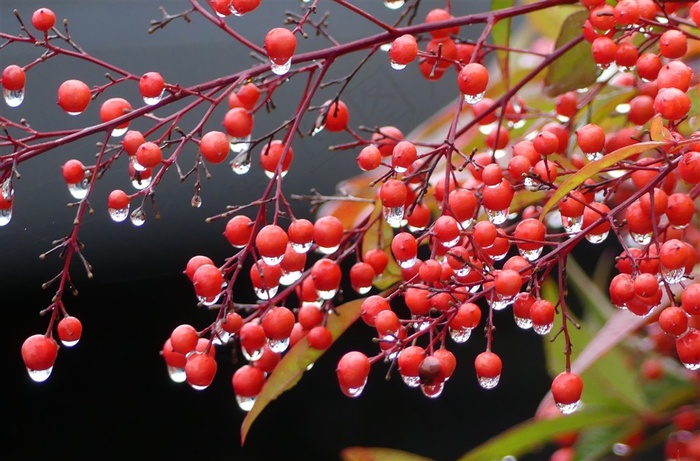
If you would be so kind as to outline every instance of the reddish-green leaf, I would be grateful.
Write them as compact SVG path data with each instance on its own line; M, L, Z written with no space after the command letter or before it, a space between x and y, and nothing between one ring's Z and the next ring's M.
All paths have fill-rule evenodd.
M543 207L540 216L540 220L543 221L547 213L562 199L571 191L580 185L586 180L590 178L604 170L629 157L643 152L647 150L671 144L669 142L657 141L639 142L638 143L618 149L611 153L604 156L599 160L588 163L576 173L570 176L567 180L560 184L558 188Z
M673 138L670 133L670 132L663 124L663 120L659 114L653 117L650 123L650 136L653 141L665 141L672 140Z
M241 429L241 443L243 444L253 423L268 404L285 392L295 386L306 371L308 366L316 361L325 352L313 348L309 345L308 340L304 338L292 347L284 356L269 376L253 407L243 421ZM336 308L337 315L333 314L329 315L326 327L330 330L334 341L359 318L363 299L357 299L344 304ZM393 288L380 293L381 296L389 295Z
M401 461L431 461L430 459L419 455L400 450L376 447L349 447L341 451L340 457L342 461L386 461L390 460Z

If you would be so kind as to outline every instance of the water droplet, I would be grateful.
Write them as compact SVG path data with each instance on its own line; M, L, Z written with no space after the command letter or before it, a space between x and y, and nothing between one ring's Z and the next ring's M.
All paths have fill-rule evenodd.
M262 288L260 288L254 287L254 291L257 297L261 300L268 300L275 296L278 290L279 286L275 286L270 288L266 290Z
M465 277L470 274L471 268L471 267L467 265L464 266L456 270L455 271L455 275L458 277Z
M407 376L401 375L403 382L410 387L414 388L419 386L420 384L420 377L418 376Z
M290 342L290 338L288 337L283 339L272 339L268 338L267 341L268 347L274 352L281 353L285 351L289 346Z
M372 290L372 285L368 285L370 286L360 287L355 287L354 290L359 294L365 294Z
M639 245L644 246L650 243L652 237L652 233L641 234L633 233L635 232L630 232L630 236L632 237L633 241Z
M208 297L197 296L198 302L204 306L211 306L217 303L218 300L220 299L221 293L218 293L218 294L214 296Z
M431 321L430 317L412 315L413 327L416 331L422 331L426 329L430 326L431 322Z
M72 197L78 200L82 200L86 197L88 192L89 180L85 178L78 183L72 184L68 184L68 189Z
M329 255L334 253L339 249L339 245L337 245L332 247L328 247L318 246L316 249L317 252L322 254Z
M514 315L514 319L517 326L522 329L530 329L533 325L532 320L528 318L522 318Z
M544 335L548 334L551 330L553 326L553 322L545 325L536 324L533 324L532 327L535 332L540 335Z
M528 190L532 192L534 192L538 190L540 185L539 181L531 177L528 176L524 178L523 183L524 187Z
M440 241L440 243L444 248L449 249L453 247L459 243L461 237L459 234L456 238L450 241Z
M264 351L264 347L255 350L249 351L244 347L241 347L241 352L245 359L251 362L253 362L259 360L262 356Z
M298 280L302 275L302 271L287 271L283 270L282 275L280 279L280 284L285 285L283 286L288 286L292 284Z
M428 385L423 384L420 386L422 392L426 397L431 398L436 398L440 396L444 388L444 381L438 384Z
M583 219L583 215L577 217L573 217L561 216L562 225L567 234L573 235L581 231L582 227Z
M496 225L501 224L505 222L507 218L509 213L509 209L499 210L491 210L485 207L485 211L490 222Z
M391 48L392 43L382 43L384 44L380 45L380 50L384 52L388 52Z
M271 69L274 74L279 75L283 75L287 73L290 69L291 67L291 57L289 60L284 63L280 64L271 61Z
M417 227L409 225L408 224L407 228L410 232L415 233L421 232L421 231L425 230L426 227L425 226L421 227Z
M498 126L497 122L494 122L486 124L480 125L478 129L480 133L487 136L489 134Z
M601 152L586 152L585 154L586 158L590 161L595 161L599 160L603 157L603 153Z
M194 208L200 208L202 204L202 199L200 195L197 194L193 196L191 200L191 206Z
M464 343L470 338L473 328L467 328L459 329L449 328L449 334L452 340L457 343Z
M620 114L626 114L630 112L631 108L630 104L625 103L623 104L619 104L615 107L615 111Z
M309 241L310 242L302 243L297 243L291 242L292 249L296 252L299 253L307 253L311 247L313 242Z
M111 135L113 137L120 137L124 135L128 129L128 127L123 127L125 128L116 128L112 130Z
M12 207L5 209L0 209L0 227L2 226L6 226L11 221L12 213Z
M5 201L11 201L14 195L14 190L12 186L11 178L9 177L5 179L0 187L0 193Z
M331 299L336 295L338 291L337 289L332 289L334 290L316 290L317 295L322 299L326 300L330 300Z
M322 110L316 119L314 126L314 128L311 134L313 136L314 136L324 130L325 126L326 115L324 111L324 110ZM326 105L324 108L324 109L328 106Z
M604 70L609 68L610 66L609 62L608 64L596 63L596 67L601 70Z
M253 407L256 401L257 396L247 397L236 395L236 400L238 405L240 409L246 412L249 412Z
M414 257L407 260L397 260L397 262L402 269L409 269L413 267L416 263L417 261L417 257Z
M669 21L667 17L660 15L658 16L656 16L656 21L661 24L668 24Z
M682 362L686 369L693 371L700 370L700 361L694 363Z
M391 227L396 228L401 227L404 216L404 205L399 207L383 207L383 216L385 220Z
M405 64L401 64L393 60L390 60L390 65L392 69L397 70L402 70L406 68L408 66Z
M250 170L251 166L251 159L247 151L243 151L235 156L231 163L230 163L232 171L237 174L241 175L246 173Z
M498 383L500 379L500 374L494 377L486 377L478 376L478 381L480 386L485 389L491 389L495 387Z
M130 216L130 220L133 225L138 227L142 226L145 222L146 216L142 209L138 208L132 212Z
M408 172L408 168L400 166L394 166L393 168L396 173L401 174L406 172L407 170Z
M234 335L226 331L223 327L224 319L220 319L215 322L214 331L212 337L212 343L217 346L224 345L228 343L234 336Z
M273 257L269 256L262 256L262 259L264 263L270 266L275 266L280 264L284 256L285 255L281 255Z
M581 402L579 399L578 401L571 403L568 404L556 403L557 408L564 414L570 414L574 412L579 408Z
M49 368L44 370L35 370L27 368L28 375L33 381L38 382L43 382L47 380L51 374L53 369L53 366Z
M169 378L176 383L182 383L186 381L186 374L184 368L179 368L168 365L166 365Z
M363 391L366 385L367 380L365 378L365 381L361 386L352 388L351 387L347 387L341 386L341 390L346 396L354 398L359 397Z
M306 371L310 371L313 367L314 366L314 362L312 362L308 364L306 368Z
M23 88L19 90L13 90L3 89L3 93L4 99L6 103L9 107L18 107L23 102L25 93L25 89Z
M465 220L458 223L462 230L466 231L470 230L473 225L475 221L473 218L470 218Z
M396 10L400 8L405 4L405 0L384 0L384 3L385 7L392 10Z
M590 234L590 233L585 235L586 240L593 244L598 244L602 242L607 238L609 232L605 232L601 234Z
M250 147L251 135L241 138L229 136L229 143L231 151L237 154L243 153L247 153Z
M673 225L671 226L675 229L681 230L684 229L688 227L689 223L685 223L687 224L679 225Z
M70 341L67 341L61 340L61 344L64 346L69 347L73 347L78 344L79 340L79 337L78 339Z
M569 117L558 114L557 113L556 118L559 122L564 123L568 122L570 119Z
M528 250L518 248L520 255L529 261L534 261L539 258L542 253L543 249L543 247L539 247L539 248Z
M493 310L498 311L505 309L512 301L512 297L509 302L508 298L504 298L499 295L495 299L491 299L488 301L489 305Z
M108 208L108 213L111 219L116 222L121 222L127 219L129 215L129 208L128 206L125 208L118 209L112 208Z
M138 161L135 155L133 155L129 157L129 159L133 168L136 172L142 172L147 170L147 168L141 165Z
M131 177L131 183L134 188L138 190L142 190L148 187L151 183L152 177L145 177L137 172Z
M271 179L275 177L275 172L273 171L264 170L264 174L269 178ZM285 177L288 172L288 170L285 170L280 173L281 178L282 177Z
M145 104L150 105L154 105L160 102L162 99L165 93L165 88L161 93L161 94L155 97L144 97L142 98Z
M661 273L664 281L670 284L677 283L681 281L685 273L685 268L683 267L676 269L669 269L661 265Z
M464 94L464 100L467 104L472 105L477 103L481 101L485 95L485 91L477 94L473 95Z
M631 452L631 448L630 446L620 442L618 442L613 444L612 449L613 453L618 456L624 457L628 456Z

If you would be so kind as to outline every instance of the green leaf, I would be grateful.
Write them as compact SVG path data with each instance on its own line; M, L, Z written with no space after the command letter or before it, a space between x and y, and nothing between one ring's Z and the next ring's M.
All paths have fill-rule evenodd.
M342 450L340 456L342 461L423 461L432 461L431 459L418 455L400 450L376 447L349 447Z
M663 126L663 121L660 115L657 115L653 117L650 123L650 136L653 141L665 141L673 139L670 132L667 128Z
M497 59L501 72L502 79L505 83L507 88L510 88L510 76L509 67L510 53L507 49L510 45L511 28L513 20L509 17L496 22L492 27L491 32L493 43L500 48L505 48L496 50ZM495 11L513 6L515 0L492 0L491 5L491 11Z
M241 426L241 443L244 444L247 435L253 423L268 404L285 392L295 386L310 365L323 355L324 351L312 348L309 344L307 339L303 338L287 352L269 376L253 407L246 416ZM334 341L359 318L361 311L361 306L364 299L356 299L335 308L337 315L330 313L326 326L330 331ZM379 294L385 296L391 293L394 289L390 289Z
M549 38L553 41L557 38L557 27L564 23L565 19L575 12L582 11L581 5L557 5L550 8L535 11L525 16L529 24L534 28L537 35ZM535 3L540 0L527 0L522 3L529 4Z
M500 460L507 455L517 457L523 454L531 452L539 446L552 440L555 436L569 432L573 432L594 426L598 427L622 425L635 417L629 410L602 406L589 406L584 409L571 415L563 416L552 419L539 420L531 419L519 424L488 441L461 457L458 461L479 461Z
M584 40L574 46L553 62L548 68L544 83L544 91L549 97L554 97L563 93L580 88L586 87L595 82L599 73L592 56L590 43ZM555 44L555 51L580 36L583 25L590 14L586 11L578 11L567 17L561 27L560 32Z
M558 188L543 207L540 216L540 221L544 220L547 213L567 195L571 191L583 183L590 178L604 170L629 157L643 152L647 150L671 144L670 142L658 141L648 141L646 142L641 142L624 147L604 156L599 160L588 163L576 173L567 178L567 180L560 184Z

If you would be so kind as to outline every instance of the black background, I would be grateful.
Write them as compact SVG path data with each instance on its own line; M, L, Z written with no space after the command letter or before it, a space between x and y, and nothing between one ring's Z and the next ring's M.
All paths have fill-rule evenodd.
M91 201L96 212L85 219L80 232L86 256L94 268L95 278L88 281L78 261L70 267L80 296L65 296L66 308L84 323L83 337L76 348L61 348L51 379L41 384L33 383L25 373L19 352L22 341L29 335L45 331L49 319L38 315L49 304L56 286L43 290L39 286L60 271L63 262L53 255L40 262L37 255L51 248L51 241L70 233L74 209L64 207L70 199L60 174L60 166L71 157L90 165L100 136L49 153L20 166L21 179L15 182L16 196L13 221L0 231L0 308L4 314L1 352L6 383L2 392L3 424L0 451L11 459L47 456L111 459L143 454L159 459L337 459L342 448L356 445L400 448L440 460L453 459L497 433L529 417L548 388L539 336L516 329L508 311L496 313L496 351L506 364L498 388L485 392L476 384L472 361L486 343L476 332L467 344L451 347L458 360L458 368L439 399L432 400L403 385L396 374L386 383L387 365L375 365L362 397L349 400L338 389L334 369L339 356L354 348L373 354L372 330L363 324L354 325L320 360L299 385L271 404L254 425L245 446L240 448L239 432L244 413L237 408L229 378L237 366L229 348L217 350L219 373L209 389L199 392L169 380L159 350L173 327L186 322L203 329L215 315L197 308L193 290L182 273L189 256L206 253L220 265L232 250L221 234L225 222L204 223L204 218L220 212L229 204L242 204L258 197L264 178L255 167L247 176L234 176L225 164L211 167L213 178L202 185L203 208L191 209L192 179L181 185L173 171L158 188L157 202L162 219L156 221L149 207L143 228L108 220L104 198L115 186L127 189L126 162L119 162L100 182ZM0 30L13 33L19 30L11 9L18 8L27 22L34 8L49 5L60 19L67 16L74 39L93 55L139 74L158 69L168 81L188 85L234 72L254 63L242 47L196 15L190 25L179 20L152 36L146 34L149 19L159 18L158 5L174 13L187 9L187 1L158 2L58 1L47 3L3 1L0 7ZM352 126L397 125L406 133L453 98L453 71L437 84L423 81L414 65L400 73L391 70L385 60L373 59L348 88L343 98L350 105ZM26 102L17 109L0 106L3 116L26 119L39 130L60 129L96 123L97 102L79 117L66 117L55 104L55 89L66 78L80 78L92 85L104 83L104 71L84 62L55 58L29 71ZM295 144L296 161L285 182L286 193L307 193L311 187L330 194L338 181L359 171L354 162L356 152L327 152L327 145L348 140L323 133ZM229 18L229 23L256 43L261 43L266 29L282 23L284 9L297 9L297 2L264 0L261 9L243 18ZM350 17L331 5L330 30L340 42L379 30ZM276 96L277 115L256 118L256 132L263 132L290 114L299 90L291 85ZM38 56L39 50L27 45L12 45L0 50L1 65L26 64ZM358 2L384 20L396 16L376 0ZM456 13L486 10L490 2L453 2ZM339 61L333 77L345 75L362 57L357 54ZM138 101L135 85L106 93ZM337 86L319 93L316 105L333 96ZM308 214L308 204L294 204L299 217ZM461 31L467 38L476 38L481 30L474 28ZM423 1L422 14L442 3ZM310 128L316 115L310 114L303 125ZM240 288L241 297L251 296L249 287ZM302 49L319 45L301 43Z

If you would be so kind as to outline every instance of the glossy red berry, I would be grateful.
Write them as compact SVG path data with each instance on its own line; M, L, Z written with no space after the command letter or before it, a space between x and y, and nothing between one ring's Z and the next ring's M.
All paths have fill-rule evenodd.
M21 90L25 87L26 77L25 72L22 68L17 65L9 65L3 69L1 80L2 85L5 90L12 91L17 91Z
M206 388L213 382L217 369L217 363L214 357L206 353L196 352L188 356L185 368L185 372L187 383L192 387L199 390Z
M159 72L147 72L139 79L139 88L141 96L147 101L152 102L158 102L165 88L165 81Z
M262 319L262 326L266 337L272 340L283 340L289 338L290 335L295 322L294 314L288 308L281 306L276 306L267 311Z
M322 116L325 120L325 129L331 132L339 132L345 130L347 127L349 119L349 111L347 106L343 101L337 100L339 101L327 102L324 108L324 112Z
M373 295L368 297L362 302L361 309L361 317L366 324L374 328L376 318L380 311L390 310L389 302L383 297L378 295Z
M144 168L153 168L159 165L162 160L162 150L156 143L150 142L145 142L139 146L135 154L137 162Z
M403 181L395 179L388 179L381 187L379 194L383 206L389 208L396 208L404 206L408 193L407 187Z
M373 144L365 146L358 155L356 160L359 167L364 171L370 171L376 169L381 164L382 156L380 150Z
M225 115L223 121L223 125L228 135L233 138L245 138L251 135L254 125L254 120L252 114L246 109L242 107L236 107L229 110Z
M47 8L39 8L32 14L31 20L32 26L39 30L43 32L47 32L54 26L56 19L55 13L51 9Z
M676 88L664 88L659 91L654 100L654 110L658 113L665 119L673 121L678 120L686 116L690 109L691 103L689 96L684 92Z
M281 175L285 175L289 168L294 156L293 150L290 145L285 154L285 146L283 142L279 140L274 140L270 143L265 145L262 150L260 156L260 163L265 172L271 178L279 166Z
M260 368L249 365L244 365L236 370L232 377L232 386L236 395L242 397L255 397L260 393L265 383L265 377L264 373Z
M62 167L62 174L66 183L69 184L76 184L81 182L85 177L85 168L81 161L75 159L71 159L66 162Z
M476 358L474 364L475 370L481 386L487 389L495 387L499 381L502 369L502 361L498 355L490 351L486 351L479 354Z
M260 229L255 239L255 245L260 255L265 258L267 263L272 265L279 263L286 250L288 242L288 235L282 228L275 224L269 224Z
M65 316L57 323L57 334L63 345L68 346L73 346L80 340L82 332L82 324L78 318L71 316Z
M308 332L307 337L310 346L315 349L322 350L326 350L332 345L333 339L331 332L324 326L319 325L314 327Z
M322 258L314 263L311 269L311 276L317 291L322 292L321 297L327 299L332 298L339 287L342 276L342 273L340 267L336 261L326 258Z
M223 275L220 270L216 266L208 264L204 264L197 269L192 276L192 280L196 295L202 298L208 298L216 296L217 294L221 292L224 280Z
M482 65L478 63L469 63L460 70L457 80L458 86L462 94L466 96L475 98L485 92L489 79L489 74L487 69Z
M285 28L274 28L267 33L264 43L264 47L270 59L274 65L283 66L287 64L296 50L297 42L296 38L292 32Z
M344 231L343 225L339 219L331 215L318 218L314 224L313 239L320 248L325 249L330 252L338 246L342 239Z
M186 324L182 324L175 328L170 335L170 343L172 350L181 354L187 354L195 349L199 339L199 335L193 326Z
M66 80L59 86L57 100L59 106L68 114L75 115L82 113L88 106L91 99L91 95L89 87L83 81L73 79L71 80Z
M365 385L370 369L370 363L368 357L364 354L358 351L352 351L345 354L339 361L337 365L336 371L341 388L354 389L360 388Z
M128 101L122 98L111 98L104 101L100 108L100 118L103 124L123 116L132 111L132 106ZM128 128L129 123L127 120L114 128L119 130Z
M23 342L21 349L21 354L26 368L30 371L40 371L47 370L52 368L57 357L58 347L54 339L43 334L37 334L29 337Z
M413 61L416 57L418 53L418 45L415 37L409 34L405 34L395 39L392 43L389 53L389 57L394 68L402 68Z
M658 319L659 325L664 332L673 336L679 336L685 333L688 328L688 316L683 308L676 306L670 306L665 308L660 314Z
M551 389L553 398L560 410L564 413L571 413L577 409L583 390L583 382L579 375L574 372L563 372L556 376L552 382Z
M686 36L682 31L675 29L671 29L664 32L659 39L659 51L662 56L671 59L677 59L683 57L687 51L687 40Z

